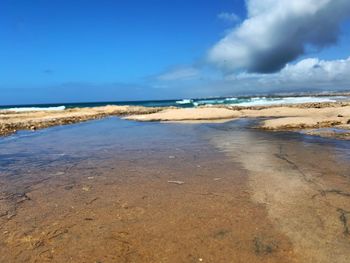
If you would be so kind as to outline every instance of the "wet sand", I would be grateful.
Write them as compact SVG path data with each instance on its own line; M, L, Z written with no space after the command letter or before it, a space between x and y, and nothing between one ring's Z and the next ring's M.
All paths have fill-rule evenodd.
M34 133L24 132L0 139L0 262L350 262L350 244L348 220L350 213L348 202L350 194L349 173L350 147L349 142L323 139L300 134L284 133L271 133L247 128L248 122L241 120L227 123L207 124L175 124L141 123L109 118L102 120L45 129Z

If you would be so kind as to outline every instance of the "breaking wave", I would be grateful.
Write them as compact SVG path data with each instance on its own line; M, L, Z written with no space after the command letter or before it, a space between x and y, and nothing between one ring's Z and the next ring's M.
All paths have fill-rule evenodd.
M64 106L59 106L55 107L22 107L6 108L2 109L2 111L6 111L21 112L38 111L58 111L65 110L66 107Z

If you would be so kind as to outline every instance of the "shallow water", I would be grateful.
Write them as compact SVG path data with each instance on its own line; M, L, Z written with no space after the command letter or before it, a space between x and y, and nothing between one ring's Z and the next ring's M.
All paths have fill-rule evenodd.
M0 262L282 262L327 262L336 256L337 262L349 262L349 252L348 213L349 176L350 142L330 140L293 133L268 133L249 128L252 121L241 120L222 124L175 124L141 123L126 121L115 118L107 119L66 126L55 127L35 132L22 132L14 136L0 138Z

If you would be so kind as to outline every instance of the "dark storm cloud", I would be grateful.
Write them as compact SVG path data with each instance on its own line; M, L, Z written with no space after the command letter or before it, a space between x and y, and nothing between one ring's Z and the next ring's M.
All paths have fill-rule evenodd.
M208 60L220 68L226 73L230 73L239 70L258 73L270 73L279 71L288 63L305 54L307 45L320 49L326 46L336 43L339 35L339 26L342 21L350 16L350 0L247 0L248 18L230 32L209 51Z

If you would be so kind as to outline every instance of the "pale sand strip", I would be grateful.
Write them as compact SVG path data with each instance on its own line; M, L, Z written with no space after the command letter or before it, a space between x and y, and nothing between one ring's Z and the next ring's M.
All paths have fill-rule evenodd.
M328 103L324 104L320 103L318 104L288 105L284 106L256 108L242 109L235 107L209 107L185 109L170 109L151 114L139 115L134 115L126 117L125 119L141 121L160 121L164 122L169 121L194 122L206 122L214 120L231 120L237 118L268 118L260 123L260 128L271 130L298 130L309 129L330 128L328 127L350 130L350 103ZM327 137L340 137L333 132L329 132L310 130L309 133L315 135L321 135ZM342 133L341 138L346 139L350 139L350 131L347 133Z
M126 117L125 119L141 121L199 121L204 120L202 121L215 120L229 120L243 116L239 111L236 111L224 108L208 107L204 108L193 108L169 109L159 112L151 114L138 115L134 115Z
M350 118L350 106L340 106L321 108L304 108L283 106L281 107L271 107L260 109L232 109L229 107L210 107L181 109L168 109L156 113L139 115L134 115L126 117L125 119L141 121L176 121L199 120L214 120L240 118L246 117L255 118L273 118L263 122L262 128L271 129L309 128L328 127L341 124L346 125Z

